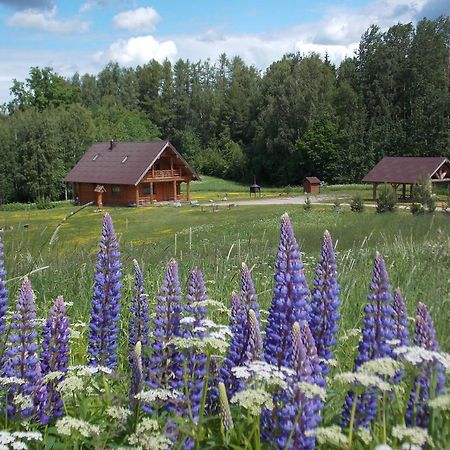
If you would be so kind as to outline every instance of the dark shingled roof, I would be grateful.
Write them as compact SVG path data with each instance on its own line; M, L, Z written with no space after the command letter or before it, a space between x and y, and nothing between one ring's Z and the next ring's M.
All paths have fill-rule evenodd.
M381 183L385 182L389 183L408 184L414 184L418 182L421 177L428 176L432 176L444 163L449 161L444 157L385 157L361 180L366 183Z
M195 172L168 141L148 141L144 142L114 142L112 150L110 148L110 142L102 142L93 144L87 151L76 165L63 180L69 182L108 184L137 185L148 170L167 147L176 152L180 159L184 163L187 172L191 172L193 181L200 179ZM127 157L123 164L124 157Z
M320 180L316 177L305 177L305 181L306 179L309 183L314 184L320 184Z

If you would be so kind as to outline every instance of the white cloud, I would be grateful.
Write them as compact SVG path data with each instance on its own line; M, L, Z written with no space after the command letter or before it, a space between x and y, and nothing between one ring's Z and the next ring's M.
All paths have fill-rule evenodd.
M152 59L162 62L165 58L172 59L177 55L177 48L175 44L172 40L164 41L160 42L150 35L145 36L135 37L126 40L119 40L113 43L106 52L97 52L94 56L96 60L106 62L111 60L116 61L121 65L130 66L134 66L140 64L144 64Z
M48 11L40 11L29 9L23 11L19 11L13 14L7 21L8 26L59 33L86 32L89 28L88 23L76 19L62 20L56 19L56 7L54 7Z
M122 12L113 17L113 23L116 28L124 29L133 32L139 33L141 32L146 33L153 32L157 23L160 21L160 17L156 10L150 7L142 7L135 9Z

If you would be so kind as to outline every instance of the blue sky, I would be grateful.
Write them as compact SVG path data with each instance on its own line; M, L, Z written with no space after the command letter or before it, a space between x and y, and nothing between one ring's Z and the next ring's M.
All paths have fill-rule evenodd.
M441 14L450 15L450 0L231 0L156 0L151 2L136 0L0 0L0 103L8 99L13 77L23 81L32 65L50 66L64 76L72 75L74 71L96 73L111 59L125 66L136 66L154 58L158 60L185 58L196 60L209 58L214 61L224 51L230 56L239 55L249 64L253 64L262 70L285 53L293 51L327 53L336 64L347 55L353 55L361 35L373 22L385 29L398 22L415 22L424 16L434 18Z

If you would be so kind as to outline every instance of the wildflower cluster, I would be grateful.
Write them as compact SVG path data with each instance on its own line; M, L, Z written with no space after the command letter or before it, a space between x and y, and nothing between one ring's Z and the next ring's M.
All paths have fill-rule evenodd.
M1 242L0 247L0 331L7 336L1 361L0 382L0 406L10 432L0 432L0 448L26 448L27 442L41 441L44 435L79 448L149 448L153 449L262 448L311 450L334 448L442 448L450 434L450 403L445 376L450 370L450 356L441 352L431 316L423 303L418 304L411 346L406 304L399 289L392 294L385 262L382 254L376 253L362 329L342 332L342 341L352 336L361 336L352 372L343 372L334 358L340 315L340 305L336 258L331 235L325 232L312 290L308 287L300 251L289 216L281 217L280 238L275 266L275 284L266 330L261 325L261 313L252 273L246 264L242 264L239 292L232 294L228 326L217 324L208 319L208 309L227 310L222 301L209 299L201 270L195 267L190 273L185 297L182 292L176 260L169 260L157 298L154 315L150 310L151 300L144 289L144 275L134 260L134 291L129 303L128 336L125 357L119 354L122 268L116 235L110 216L105 214L94 280L87 358L83 365L69 365L69 361L76 358L70 338L73 332L87 328L82 322L70 325L64 299L58 296L45 321L37 320L34 294L28 277L23 279L15 311L9 314ZM345 397L341 425L333 415L323 413L326 402ZM128 363L128 369L122 370L121 362Z

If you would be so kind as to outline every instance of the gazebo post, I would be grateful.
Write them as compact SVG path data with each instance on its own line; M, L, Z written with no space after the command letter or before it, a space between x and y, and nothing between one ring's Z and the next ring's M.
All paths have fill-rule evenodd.
M406 199L406 185L407 184L403 183L402 188L402 195L403 199Z
M376 183L373 183L373 200L376 200L377 196L377 189L378 183L374 182Z
M189 201L190 201L190 180L187 180L186 185L186 200Z

